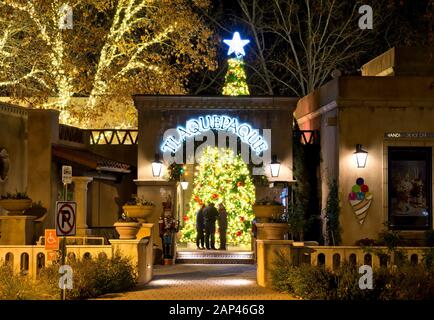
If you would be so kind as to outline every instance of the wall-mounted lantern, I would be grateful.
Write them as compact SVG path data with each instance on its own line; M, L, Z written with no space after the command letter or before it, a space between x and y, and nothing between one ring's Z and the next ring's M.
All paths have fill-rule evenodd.
M365 168L367 160L368 152L362 149L362 144L356 144L356 151L354 152L356 159L358 169L359 168Z
M159 155L157 152L155 155L155 159L152 163L152 172L154 177L160 177L161 175L163 164L159 157Z
M187 190L188 188L189 182L187 181L182 181L180 182L182 190Z
M281 163L277 160L277 156L275 155L272 156L272 162L271 160L270 166L271 176L274 177L278 177L279 175Z

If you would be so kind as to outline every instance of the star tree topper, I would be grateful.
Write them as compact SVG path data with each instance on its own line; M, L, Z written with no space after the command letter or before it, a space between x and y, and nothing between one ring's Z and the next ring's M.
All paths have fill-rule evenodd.
M235 32L233 36L232 40L227 39L222 41L225 43L229 46L228 55L230 55L235 52L236 57L239 58L243 57L245 55L244 46L248 44L251 40L242 40L239 33Z

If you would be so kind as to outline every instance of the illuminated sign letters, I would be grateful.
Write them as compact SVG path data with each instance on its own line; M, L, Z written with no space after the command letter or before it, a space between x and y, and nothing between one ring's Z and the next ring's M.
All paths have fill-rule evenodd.
M253 151L255 151L258 156L263 151L268 150L268 143L260 134L258 129L253 129L248 123L239 123L237 118L235 118L225 115L206 115L191 119L187 121L185 127L179 125L176 129L178 137L172 136L167 137L163 142L161 146L161 151L175 153L183 146L183 142L187 139L202 134L207 131L212 130L222 131L234 134L240 138L242 142L248 144Z

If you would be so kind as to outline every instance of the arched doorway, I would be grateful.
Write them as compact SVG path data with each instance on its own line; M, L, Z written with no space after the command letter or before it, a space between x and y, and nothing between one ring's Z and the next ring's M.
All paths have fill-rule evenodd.
M293 181L292 168L292 129L293 119L292 115L297 99L284 97L203 97L181 96L150 96L136 95L134 99L138 114L138 159L137 163L138 175L136 180L138 196L154 201L156 205L154 214L147 221L154 224L154 243L162 250L162 241L159 236L158 224L160 216L164 211L161 200L169 194L174 201L173 205L174 215L181 219L189 209L184 207L180 195L181 186L175 181L170 181L164 174L171 164L170 158L181 154L181 159L175 163L187 166L187 170L193 174L196 160L182 157L183 152L176 148L173 156L170 151L167 158L161 148L169 136L173 136L175 145L180 146L192 147L196 156L198 148L190 140L196 141L202 135L207 141L209 136L216 137L215 131L223 132L222 138L227 133L231 133L236 136L235 145L243 137L252 139L242 142L240 148L246 150L246 156L241 149L242 156L246 163L260 166L270 182L288 182ZM272 159L271 155L276 155L281 164L279 177L271 177L268 169ZM152 166L156 152L164 164L162 176L153 176ZM254 143L257 136L252 131L258 132L260 136L267 138L268 149L261 152ZM256 187L256 199L261 199L266 196L270 188L268 186ZM189 189L184 194L186 204L190 201L194 182L191 180ZM216 127L198 131L198 124L206 129L208 125L207 120ZM254 157L262 159L261 163L253 163Z
M255 201L255 189L248 166L243 160L241 156L236 154L230 148L206 147L198 163L194 168L192 192L188 203L186 212L182 215L181 230L178 238L181 245L187 246L195 243L196 235L196 213L202 205L207 205L211 202L215 204L222 204L226 209L227 213L227 225L228 227L226 232L227 248L247 249L251 249L251 234L252 222L254 218L252 207ZM220 242L218 229L216 237L218 243Z

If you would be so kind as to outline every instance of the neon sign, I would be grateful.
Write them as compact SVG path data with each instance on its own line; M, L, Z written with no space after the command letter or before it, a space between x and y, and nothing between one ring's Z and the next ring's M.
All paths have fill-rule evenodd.
M183 142L188 138L191 138L195 136L200 135L205 132L211 130L223 131L237 135L241 140L243 142L249 145L252 150L258 155L263 151L268 150L268 143L260 134L258 129L254 129L247 123L239 123L238 119L225 115L206 115L191 119L187 121L185 127L179 125L176 129L178 137L170 136L165 139L160 147L161 151L175 153L183 146Z

